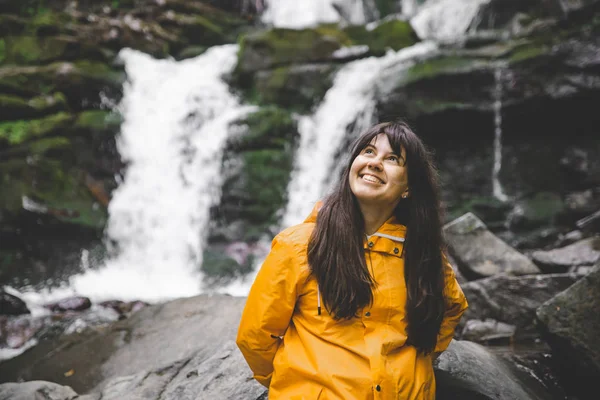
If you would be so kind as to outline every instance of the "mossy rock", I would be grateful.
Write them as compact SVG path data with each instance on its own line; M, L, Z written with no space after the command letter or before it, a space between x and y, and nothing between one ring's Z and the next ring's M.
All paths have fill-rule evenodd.
M100 110L88 110L80 113L76 117L72 128L76 132L82 132L85 134L89 133L96 134L109 133L114 134L120 127L123 120L121 115L112 111Z
M26 97L32 97L55 92L62 92L67 99L69 106L75 109L80 109L84 103L89 107L100 103L99 93L103 91L112 92L121 92L122 85L125 80L125 71L114 69L102 62L84 60L73 63L58 62L42 66L5 66L0 69L0 92Z
M294 145L297 135L297 130L296 125L289 111L275 106L264 107L240 120L235 123L238 125L247 127L243 134L235 135L228 140L226 153L241 153L247 151L265 149L286 150Z
M16 145L32 139L43 136L48 136L55 133L68 130L72 123L73 119L72 115L67 113L62 112L44 118L33 120L19 120L0 123L0 143L4 142L10 145Z
M375 6L378 12L380 18L384 18L385 16L399 12L399 2L396 0L374 0Z
M15 158L19 157L23 158L28 157L36 159L42 156L46 156L65 161L74 159L72 152L73 150L71 139L62 136L39 139L13 146L3 151L3 155L9 158Z
M470 196L469 198L448 208L446 223L454 220L469 212L473 213L486 223L486 225L495 223L504 222L507 214L513 205L503 202L494 197L478 196Z
M203 255L203 260L201 269L204 274L204 283L210 285L221 284L219 285L225 284L237 277L242 276L251 272L253 267L252 263L253 257L249 257L244 265L240 265L238 261L228 256L220 246L213 246L213 248L210 247L204 250Z
M203 46L188 46L184 48L177 54L176 60L180 60L194 58L203 54L208 48L209 47Z
M30 208L34 208L33 212L50 216L59 221L71 224L81 225L98 230L103 228L107 219L107 211L97 203L85 184L85 172L77 168L68 168L60 161L39 157L30 162L23 159L13 159L0 163L0 177L3 189L0 198L0 210L15 215L23 212L24 202L26 198Z
M4 14L0 13L0 38L13 35L17 35L23 32L25 28L27 22L28 21L15 15L8 14Z
M314 29L303 29L299 30L278 28L251 33L242 37L238 57L237 73L243 74L294 63L301 63L320 62L331 60L333 52L343 46L352 45L351 40L347 34L334 26L325 25Z
M361 25L351 26L344 29L355 45L368 45L372 55L383 55L389 49L396 51L406 47L412 46L420 40L409 22L400 20L389 20L378 24L374 29L368 30L365 26Z
M215 231L227 230L230 225L240 226L232 240L253 241L257 240L277 224L280 217L279 212L287 201L287 187L293 165L293 155L298 135L296 125L288 111L274 107L266 107L237 122L237 125L245 127L243 133L230 139L224 154L223 163L225 168L221 202L216 209L215 216L218 226ZM212 232L210 236L219 236L219 232Z
M101 48L86 43L75 37L63 35L55 36L46 36L27 35L23 36L14 36L5 38L5 63L25 65L34 64L44 64L55 61L70 61L85 58L104 61L106 56Z
M67 111L68 107L66 103L66 97L61 93L57 92L51 94L38 96L31 99L27 99L20 96L12 95L0 94L0 120L5 121L39 117L51 113L55 113L59 111Z
M332 86L334 73L339 67L334 64L304 64L278 67L272 70L260 71L256 73L254 91L245 94L249 100L259 104L274 104L301 113L308 113L322 100L326 92Z
M520 200L515 204L508 221L510 230L519 231L549 226L555 222L555 218L564 210L564 203L561 197L557 193L544 192L540 192L531 197Z
M0 64L1 64L5 61L6 57L6 43L4 38L0 38Z

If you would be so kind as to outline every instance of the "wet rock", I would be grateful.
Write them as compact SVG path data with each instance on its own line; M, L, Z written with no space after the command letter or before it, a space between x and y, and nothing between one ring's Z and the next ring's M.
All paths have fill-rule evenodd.
M32 318L28 316L21 316L17 317L0 317L0 347L7 347L13 349L17 349L22 347L38 333L42 328L44 324L43 319L39 318Z
M516 326L515 339L519 340L539 336L535 323L535 310L544 303L576 282L579 277L574 274L562 274L533 275L513 277L501 275L469 282L461 285L469 303L469 307L460 322L457 332L461 332L470 320L482 320L491 319Z
M522 275L540 273L539 269L525 256L515 250L488 230L484 223L472 213L468 213L445 225L443 229L448 242L450 252L458 264L459 268L467 278L492 276L497 274Z
M515 365L514 361L495 355L485 347L473 342L453 340L447 350L436 360L435 369L437 388L436 399L441 400L467 399L488 400L535 400L552 399L552 395L539 379Z
M265 394L267 390L252 378L251 372L233 341L229 341L219 348L214 349L214 353L208 359L203 355L187 358L159 369L148 372L144 371L134 375L115 378L108 382L101 391L100 395L103 400L138 399L192 400L197 398L201 394L202 398L211 399L226 399L237 400L258 399Z
M508 217L508 224L510 229L514 231L521 231L544 226L552 225L555 217L563 211L564 207L562 200L559 195L553 193L541 192L532 197L520 200L517 202Z
M0 290L0 315L14 315L29 314L30 312L26 305L24 301L15 296Z
M44 307L54 312L73 311L81 311L87 309L91 307L91 302L89 298L85 297L70 297L72 298L67 298L54 303L44 305Z
M546 251L536 251L532 253L532 260L545 272L565 272L572 267L588 265L590 266L596 263L600 258L600 237L592 237L574 243L564 247Z
M516 326L491 319L481 320L471 319L466 322L461 334L461 340L468 340L480 343L501 342L509 343L514 336L516 330Z
M203 295L145 307L126 319L121 320L101 329L87 329L49 340L40 340L37 346L14 358L0 363L0 382L14 382L24 380L45 380L70 386L79 393L87 393L96 388L98 392L107 382L116 377L134 375L144 371L153 371L193 356L199 358L209 359L225 342L234 340L245 299L228 296L214 296ZM72 368L76 372L71 376L64 376Z
M73 400L78 397L77 393L73 391L70 387L56 384L51 382L43 381L30 381L32 382L16 383L8 383L0 384L0 399L23 400L30 400L34 399L47 400Z
M142 301L138 301L126 302L118 300L111 300L109 301L105 301L98 304L101 308L102 307L113 310L119 314L119 318L125 318L136 312L149 305L148 303Z
M597 264L594 270L567 289L541 305L536 313L541 332L560 362L558 366L559 370L566 382L570 382L569 388L584 398L590 393L595 393L600 372L600 316L600 264Z

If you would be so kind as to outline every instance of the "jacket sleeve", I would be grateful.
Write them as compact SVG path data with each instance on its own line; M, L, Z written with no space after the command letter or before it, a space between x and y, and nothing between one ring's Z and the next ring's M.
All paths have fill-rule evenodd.
M444 255L443 259L444 263L445 287L444 291L446 303L446 308L440 329L437 339L437 343L434 352L442 352L448 347L455 333L455 329L459 322L461 317L468 307L468 304L465 296L457 281L453 268Z
M293 247L278 236L273 240L271 250L259 271L250 290L241 319L237 335L236 343L254 374L254 378L264 386L269 387L273 370L273 360L291 319L296 302L298 275L297 255Z

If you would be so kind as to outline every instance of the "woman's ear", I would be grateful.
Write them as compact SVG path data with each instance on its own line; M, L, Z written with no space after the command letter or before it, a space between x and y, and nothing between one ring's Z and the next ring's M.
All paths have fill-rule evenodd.
M408 188L404 191L404 192L401 197L404 199L408 198L410 195Z

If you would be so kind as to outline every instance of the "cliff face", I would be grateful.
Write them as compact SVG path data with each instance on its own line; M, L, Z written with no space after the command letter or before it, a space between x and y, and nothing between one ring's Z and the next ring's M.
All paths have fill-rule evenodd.
M169 0L46 2L0 2L0 173L3 185L0 201L0 282L21 285L72 274L80 248L89 248L99 261L106 251L100 241L107 219L107 205L124 166L114 144L122 118L113 106L119 103L126 76L116 54L126 46L159 57L189 58L203 53L210 46L236 42L240 44L238 66L227 80L244 101L258 106L257 111L237 123L240 134L230 139L223 160L222 203L214 208L203 270L219 282L250 269L251 260L242 263L222 254L225 247L240 242L251 247L262 235L273 236L279 223L298 141L297 115L307 115L317 110L340 69L353 60L385 54L423 41L409 21L385 20L369 25L332 24L299 30L265 28L256 16L258 2L220 2ZM556 245L566 233L578 227L574 224L600 207L598 115L595 106L600 98L599 48L600 26L598 1L566 2L556 0L492 1L484 5L470 23L469 32L452 42L440 42L436 54L418 60L407 70L395 71L393 66L375 83L377 119L405 118L435 151L449 220L471 210L476 213L497 233L517 248L526 249ZM492 196L495 130L502 133L500 181L512 200L502 203ZM397 11L397 3L364 1L372 19Z

